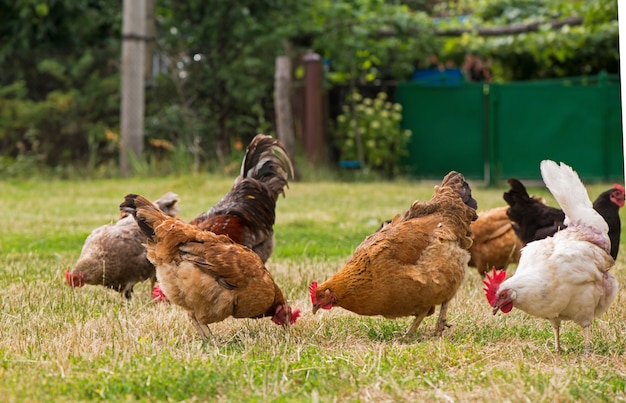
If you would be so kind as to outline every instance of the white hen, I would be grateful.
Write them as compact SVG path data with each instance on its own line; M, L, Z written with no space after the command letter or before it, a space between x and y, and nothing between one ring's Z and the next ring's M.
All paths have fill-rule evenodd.
M541 162L541 172L545 183L566 215L567 228L550 237L527 244L521 251L521 257L515 274L505 282L506 272L495 272L484 281L487 298L495 314L499 310L506 314L514 307L534 316L548 319L553 326L556 350L561 352L559 334L561 320L572 320L583 328L585 339L585 355L590 351L590 326L594 318L606 312L616 297L619 283L608 271L615 264L610 254L610 241L608 235L608 226L602 217L594 210L585 188L575 171L564 163L557 165L554 161L546 160Z

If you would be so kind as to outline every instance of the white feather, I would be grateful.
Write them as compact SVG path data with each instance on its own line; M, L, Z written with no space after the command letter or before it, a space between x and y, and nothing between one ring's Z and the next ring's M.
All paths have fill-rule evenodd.
M588 195L586 188L575 171L569 166L561 162L559 166L553 161L549 160L545 160L540 163L541 174L546 185L566 215L566 225L585 225L590 226L604 233L608 234L608 225L602 216L593 209L593 205Z

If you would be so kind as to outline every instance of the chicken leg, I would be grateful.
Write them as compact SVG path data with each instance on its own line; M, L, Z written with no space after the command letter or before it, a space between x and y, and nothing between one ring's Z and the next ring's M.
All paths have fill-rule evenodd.
M558 353L562 352L560 345L560 325L561 321L557 319L552 319L554 320L550 320L550 322L553 328L554 334L554 340L555 348Z
M556 319L550 320L554 331L554 339L555 347L558 353L563 353L560 344L560 325L561 321ZM584 355L589 357L590 353L590 342L591 338L590 325L582 327L584 335L585 341L585 348Z
M447 324L447 311L448 305L447 303L443 303L440 309L440 313L436 324L435 331L435 335L437 336L441 336L444 330L449 327L452 326Z
M583 329L585 340L585 351L584 355L587 356L591 355L590 354L590 343L591 337L590 326L587 326L583 328Z
M415 316L415 319L403 337L407 338L411 337L415 332L423 320L428 314L428 311L419 314Z
M197 319L193 313L189 312L188 314L189 318L196 329L205 340L207 341L211 340L212 335L208 326L200 323Z

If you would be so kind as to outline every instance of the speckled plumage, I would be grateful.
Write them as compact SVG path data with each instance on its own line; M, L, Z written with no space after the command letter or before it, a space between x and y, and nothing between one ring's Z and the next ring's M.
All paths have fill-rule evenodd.
M120 218L117 222L96 228L86 239L81 250L81 254L72 271L66 273L66 280L70 286L80 287L85 284L94 285L100 285L117 291L127 298L131 298L134 284L150 279L153 284L156 279L155 268L147 259L144 244L147 238L139 229L133 217L123 213ZM155 202L164 212L173 216L177 215L178 209L177 204L179 200L176 194L168 192Z

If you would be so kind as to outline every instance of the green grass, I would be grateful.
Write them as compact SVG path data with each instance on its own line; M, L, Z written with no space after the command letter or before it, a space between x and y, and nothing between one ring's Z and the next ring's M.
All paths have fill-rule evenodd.
M86 236L95 228L116 219L119 205L126 193L139 193L153 199L170 190L181 195L181 216L188 221L218 201L230 189L232 178L190 176L143 180L57 181L3 182L0 187L5 209L0 237L0 393L7 401L84 401L88 400L141 401L467 401L618 401L626 399L626 365L624 341L626 334L625 245L613 271L623 287L609 312L593 322L592 356L583 357L583 335L576 323L564 323L562 334L563 355L555 354L550 323L515 310L508 315L492 315L483 295L481 279L472 267L450 308L447 320L453 325L440 339L432 336L435 316L427 317L412 341L401 338L412 318L392 320L379 317L362 317L340 309L311 314L307 288L311 280L323 280L340 268L363 238L377 229L381 222L406 209L414 199L429 199L435 182L356 183L294 182L277 204L276 248L267 265L293 306L303 309L303 317L287 331L267 320L227 320L211 326L215 342L204 344L179 307L151 304L148 284L137 285L132 302L126 302L116 293L94 285L71 291L63 281L63 272L74 265ZM503 187L489 188L471 182L480 210L503 205ZM555 201L545 189L531 188L529 192L542 194L552 206ZM595 184L588 188L593 198L610 184Z

